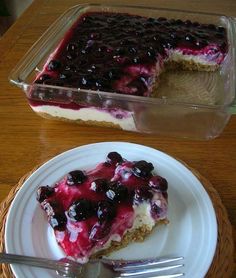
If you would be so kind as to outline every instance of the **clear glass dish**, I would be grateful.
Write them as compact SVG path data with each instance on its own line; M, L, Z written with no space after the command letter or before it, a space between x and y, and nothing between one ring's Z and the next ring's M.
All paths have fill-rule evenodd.
M63 116L54 114L54 118L71 120L96 125L114 126L122 129L146 133L152 133L203 140L215 138L221 133L235 109L235 61L236 26L234 18L220 15L190 12L149 7L90 4L74 6L64 13L39 39L31 48L13 70L9 78L12 83L23 89L31 107L37 112L33 104L38 101L42 104L55 103L66 111ZM168 71L161 75L157 97L144 97L89 90L80 90L76 88L70 88L33 83L36 75L43 67L49 56L55 49L66 33L79 16L89 11L101 11L122 12L149 17L162 17L195 21L223 26L227 29L229 48L228 54L218 70L214 72L188 71ZM72 117L67 118L67 106L71 107L72 103L75 108ZM99 111L102 116L98 116L93 111ZM84 112L78 116L78 110ZM37 113L44 117L44 113ZM90 108L90 110L83 109Z

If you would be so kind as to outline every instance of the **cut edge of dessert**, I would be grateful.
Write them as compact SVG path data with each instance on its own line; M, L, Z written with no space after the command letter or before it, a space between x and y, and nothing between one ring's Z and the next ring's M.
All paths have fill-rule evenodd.
M52 186L40 186L37 190L37 200L44 211L48 221L53 230L57 242L67 257L71 258L81 263L85 263L91 258L98 258L124 247L128 246L132 242L136 242L143 241L153 230L158 224L168 224L167 214L168 200L168 184L167 180L159 175L153 173L154 168L153 164L144 160L136 161L129 161L125 159L117 152L109 152L105 161L100 163L94 168L90 170L74 170L70 172Z
M137 96L152 97L158 97L158 88L160 77L169 69L201 71L216 71L224 60L228 50L227 32L224 27L211 24L203 24L189 20L169 19L163 17L153 18L123 13L101 12L88 12L81 15L65 35L54 52L50 55L41 72L37 74L33 83L70 88L78 88L78 95L80 90L87 90ZM89 97L85 105L76 104L72 99L69 103L57 103L52 99L45 97L42 102L38 97L40 88L36 88L31 91L29 98L29 104L35 112L46 118L54 118L88 124L106 126L118 127L122 129L135 131L137 129L134 117L135 111L129 111L129 108L107 108L105 103L100 106L90 104ZM114 109L118 109L117 113L112 113ZM43 90L40 95L44 95Z

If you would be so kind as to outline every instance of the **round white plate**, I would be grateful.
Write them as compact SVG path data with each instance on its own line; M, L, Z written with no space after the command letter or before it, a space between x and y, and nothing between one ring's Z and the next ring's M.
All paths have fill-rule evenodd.
M139 160L144 159L154 164L156 173L166 178L169 184L169 209L168 216L170 223L156 228L144 242L131 244L126 248L112 254L111 258L144 258L158 256L176 255L185 257L183 270L186 278L199 278L204 277L212 261L215 251L217 239L217 226L215 213L210 198L200 182L183 164L164 153L151 148L136 144L116 142L107 142L87 145L70 150L57 156L46 163L37 170L26 180L13 201L7 218L5 236L6 252L57 259L65 256L56 243L51 229L48 224L45 216L36 199L36 188L41 185L52 185L72 169L91 169L98 163L105 160L107 153L111 151L117 151L125 158L129 160ZM58 277L54 271L25 266L13 265L12 270L17 278L42 277L47 278Z

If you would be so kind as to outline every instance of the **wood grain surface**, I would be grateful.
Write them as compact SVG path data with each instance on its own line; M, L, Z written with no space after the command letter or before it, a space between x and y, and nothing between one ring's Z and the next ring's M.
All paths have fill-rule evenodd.
M128 132L108 128L81 126L75 124L42 119L34 113L28 105L23 92L9 83L8 78L10 72L17 62L37 39L60 14L68 8L79 3L79 1L49 0L35 0L32 4L7 32L0 39L0 171L0 200L4 199L10 190L24 174L40 163L68 149L90 143L106 141L121 141L132 142L146 145L165 152L185 162L190 166L198 171L210 181L218 192L226 208L233 227L234 239L236 241L236 115L232 116L223 133L216 139L209 141L200 141L171 138L163 136L151 135ZM236 16L236 1L232 0L185 1L171 0L133 1L128 4L154 5L160 7L200 11ZM118 3L128 3L128 1L121 1Z

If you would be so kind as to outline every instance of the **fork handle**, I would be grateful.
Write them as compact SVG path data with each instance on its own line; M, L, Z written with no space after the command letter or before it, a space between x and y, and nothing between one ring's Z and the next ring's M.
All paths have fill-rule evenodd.
M45 258L39 258L21 255L12 254L0 253L0 263L5 263L10 264L14 263L26 265L43 268L51 269L53 270L57 270L64 273L65 272L62 266L59 261L47 259Z

